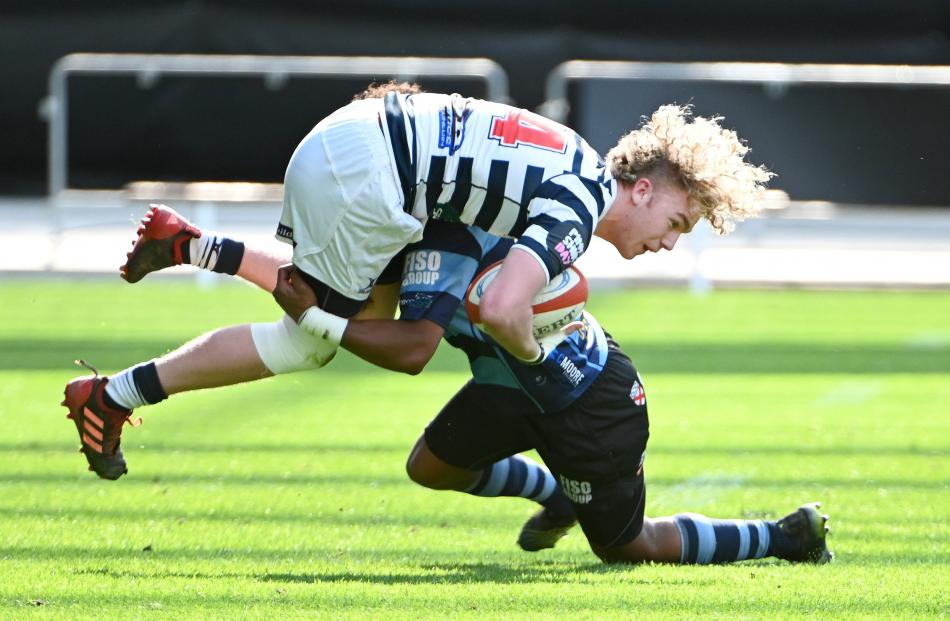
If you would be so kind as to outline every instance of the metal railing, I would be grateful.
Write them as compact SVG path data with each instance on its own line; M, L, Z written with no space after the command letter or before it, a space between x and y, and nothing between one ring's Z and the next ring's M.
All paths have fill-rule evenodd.
M950 67L942 66L811 64L717 62L677 63L621 61L594 61L575 60L562 63L553 69L546 79L545 100L538 112L563 123L569 114L568 83L574 80L592 79L605 80L639 80L689 82L753 83L780 92L788 86L814 84L912 86L950 86Z
M64 56L55 63L49 75L49 93L41 108L49 124L48 147L48 188L50 199L54 202L68 186L68 86L70 77L79 74L106 76L135 75L142 87L150 87L161 75L234 77L261 76L269 88L280 88L290 77L363 77L411 80L421 77L447 77L485 80L487 99L508 101L508 76L499 64L487 58L381 57L280 56L227 55L107 54L79 53Z

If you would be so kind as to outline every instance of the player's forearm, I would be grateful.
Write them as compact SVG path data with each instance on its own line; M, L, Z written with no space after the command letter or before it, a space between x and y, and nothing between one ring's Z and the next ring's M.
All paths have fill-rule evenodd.
M496 342L517 358L524 360L534 359L538 353L538 344L532 333L531 308L528 306L524 308L510 309L506 314L485 318L483 312L483 326Z
M539 349L538 345L532 334L532 302L535 296L547 282L547 274L533 255L515 248L507 256L497 277L489 284L479 305L482 323L486 331L503 347L516 357L523 360L532 360L537 356Z
M427 330L417 322L389 320L349 321L340 344L347 350L370 363L386 369L415 375L422 371L435 352L441 333L441 328L433 340L433 330Z

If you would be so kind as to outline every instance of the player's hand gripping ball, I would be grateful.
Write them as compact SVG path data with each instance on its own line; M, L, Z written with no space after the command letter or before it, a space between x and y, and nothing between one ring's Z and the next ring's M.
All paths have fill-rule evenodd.
M583 274L574 266L570 266L567 270L556 276L539 292L532 302L534 337L539 339L551 334L572 322L580 316L588 297L588 283ZM485 290L500 271L503 262L499 261L491 265L477 275L468 288L465 295L466 310L470 321L478 328L483 329L479 311L479 305Z

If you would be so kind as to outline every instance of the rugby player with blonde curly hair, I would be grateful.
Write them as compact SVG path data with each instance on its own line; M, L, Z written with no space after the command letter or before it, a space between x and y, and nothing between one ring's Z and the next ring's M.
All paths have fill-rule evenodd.
M292 266L280 271L283 282L306 286L316 292L316 304L303 309L277 288L280 257L249 248L231 238L200 230L167 206L152 206L121 275L134 284L150 272L183 263L246 278L272 292L286 314L282 320L218 329L155 361L131 367L112 377L81 377L67 383L65 403L75 423L91 468L105 478L116 479L127 471L118 447L122 426L134 408L162 400L172 393L248 381L271 375L322 367L333 358L350 318L392 318L399 282L383 285L377 281L387 265L407 244L420 240L426 220L460 223L516 240L481 302L481 317L487 332L519 362L541 365L550 353L533 337L531 300L551 278L568 268L588 247L592 234L607 240L626 258L672 248L703 216L720 232L728 231L735 221L754 215L770 173L744 160L749 148L717 118L693 117L688 107L663 106L617 143L604 160L573 130L524 109L462 96L421 92L416 84L375 84L316 125L297 147L287 167L277 238L292 245Z

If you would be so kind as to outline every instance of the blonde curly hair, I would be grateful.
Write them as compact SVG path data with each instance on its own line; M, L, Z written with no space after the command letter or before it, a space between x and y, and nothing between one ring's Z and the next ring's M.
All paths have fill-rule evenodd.
M735 133L720 126L721 117L692 117L691 106L663 105L637 129L627 134L607 153L606 160L610 173L621 182L632 183L644 176L668 179L686 189L692 202L698 205L701 214L719 234L726 234L734 228L734 223L759 214L765 185L774 175L764 167L757 167L743 160L748 148Z

